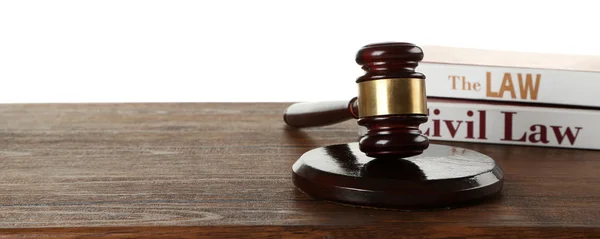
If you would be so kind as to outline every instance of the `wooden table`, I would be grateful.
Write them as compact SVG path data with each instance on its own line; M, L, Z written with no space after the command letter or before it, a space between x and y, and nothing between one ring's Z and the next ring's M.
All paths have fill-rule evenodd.
M302 153L319 146L356 141L356 123L351 121L336 125L299 131L286 130L282 121L282 112L289 104L280 103L262 104L185 104L44 104L0 105L0 232L3 236L80 238L111 237L151 238L162 237L195 238L235 237L286 238L331 238L409 236L428 238L474 236L493 238L568 237L600 236L600 151L593 151L481 144L434 142L468 148L493 156L505 171L505 185L501 196L485 203L455 209L424 212L389 211L345 206L312 199L297 190L291 182L291 166Z

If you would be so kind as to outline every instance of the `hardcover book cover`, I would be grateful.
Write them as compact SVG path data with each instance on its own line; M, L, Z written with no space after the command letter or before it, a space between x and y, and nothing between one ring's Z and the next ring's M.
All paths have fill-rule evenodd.
M431 46L424 46L425 57L416 70L426 75L427 96L483 100L556 104L572 106L600 107L600 95L596 93L600 87L600 56L561 55L557 54L512 52L501 51Z
M420 125L419 129L431 140L499 144L565 148L589 149L594 150L600 149L600 141L596 140L600 133L600 129L597 125L600 120L600 111L591 109L573 109L548 106L544 107L520 103L465 100L459 99L445 99L429 97L427 101L428 121ZM363 135L367 130L363 127L359 127L358 135Z
M521 104L482 102L463 100L428 99L429 120L419 128L432 140L438 140L485 143L524 145L550 147L589 149L600 149L600 141L596 140L600 130L597 125L600 120L600 111L585 109L573 109L553 107L543 107Z

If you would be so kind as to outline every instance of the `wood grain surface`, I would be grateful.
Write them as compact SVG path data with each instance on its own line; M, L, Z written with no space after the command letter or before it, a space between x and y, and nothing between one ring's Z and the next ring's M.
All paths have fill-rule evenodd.
M466 143L432 142L469 148L492 156L505 171L505 186L500 196L484 203L455 209L424 212L391 211L347 206L311 199L295 188L291 181L291 166L302 153L319 146L357 141L356 121L349 121L336 125L300 130L286 129L281 116L288 103L219 103L139 104L0 104L0 237L108 238L218 238L247 237L268 238L373 238L389 236L436 238L461 237L512 238L541 237L600 237L600 151Z

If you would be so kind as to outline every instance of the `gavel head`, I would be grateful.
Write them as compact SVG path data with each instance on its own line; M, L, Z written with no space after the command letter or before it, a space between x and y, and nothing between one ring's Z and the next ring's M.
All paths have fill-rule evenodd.
M356 57L356 61L366 73L356 80L359 89L358 98L358 124L366 128L366 134L359 139L359 149L368 156L380 158L397 157L407 157L421 154L429 145L428 138L422 134L419 125L426 122L428 118L427 113L425 81L425 75L414 71L418 64L424 57L422 49L412 43L380 43L367 45L359 50Z

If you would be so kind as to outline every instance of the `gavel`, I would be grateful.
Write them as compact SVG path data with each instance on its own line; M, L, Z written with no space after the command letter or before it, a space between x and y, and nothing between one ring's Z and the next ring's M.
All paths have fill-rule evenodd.
M292 166L292 179L295 186L305 193L315 198L347 204L381 208L392 208L410 210L441 208L451 208L495 195L502 189L504 180L503 171L493 158L473 150L447 145L431 143L418 127L428 121L425 75L414 71L424 56L422 49L412 43L398 42L388 42L363 46L356 55L356 61L366 73L355 80L358 85L358 95L348 101L318 102L307 102L292 104L284 111L283 119L289 127L299 128L324 126L354 119L367 131L357 141L323 146L304 152Z
M428 138L422 134L419 125L427 122L428 118L427 114L425 76L415 70L424 55L421 48L411 43L399 42L367 44L357 52L356 62L366 72L356 80L358 87L358 96L348 101L310 102L295 103L287 108L283 115L285 123L291 127L297 128L314 127L329 125L352 119L357 119L357 124L366 128L366 132L359 140L359 149L368 156L379 158L388 158L407 157L421 154L429 145Z

